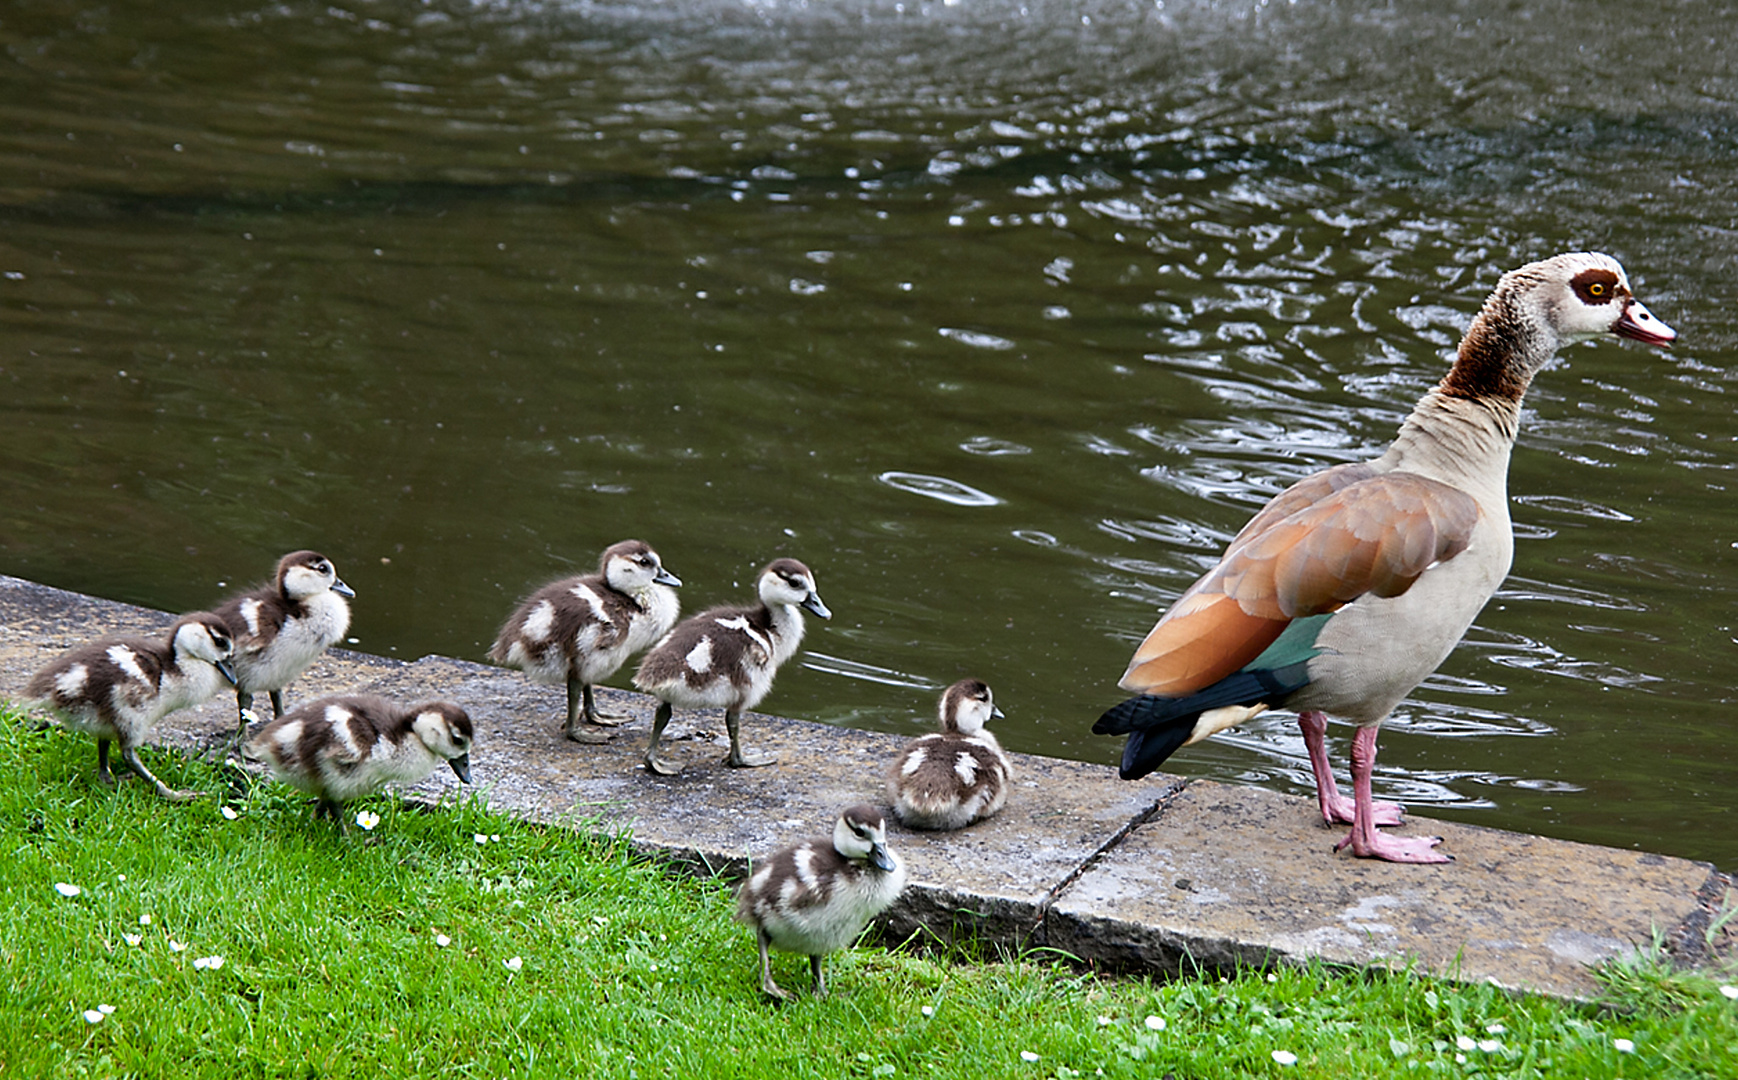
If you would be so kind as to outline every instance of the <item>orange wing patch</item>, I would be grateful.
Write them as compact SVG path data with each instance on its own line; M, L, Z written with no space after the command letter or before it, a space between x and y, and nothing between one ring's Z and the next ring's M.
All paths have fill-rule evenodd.
M1200 579L1168 610L1136 651L1120 684L1129 691L1174 697L1200 690L1244 667L1276 639L1292 619L1333 611L1367 593L1389 598L1404 593L1431 565L1454 557L1466 548L1481 511L1469 495L1445 484L1406 472L1377 474L1362 464L1341 466L1307 478L1276 496L1234 539L1219 564Z

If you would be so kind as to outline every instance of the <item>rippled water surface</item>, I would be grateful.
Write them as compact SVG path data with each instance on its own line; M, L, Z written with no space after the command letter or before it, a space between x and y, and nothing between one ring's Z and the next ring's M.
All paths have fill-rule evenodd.
M1623 259L1642 298L1683 336L1670 355L1612 341L1572 349L1534 384L1510 481L1519 538L1514 574L1453 658L1385 726L1377 787L1444 817L1738 864L1738 720L1734 716L1738 429L1729 401L1738 349L1738 39L1717 4L1529 3L978 2L653 3L70 3L0 2L0 571L170 609L205 606L301 545L325 550L355 589L358 648L406 657L438 652L478 659L517 596L627 535L650 540L684 581L687 608L744 597L759 564L784 553L809 561L834 612L764 706L790 715L906 733L927 727L937 689L968 673L992 682L1011 747L1110 763L1120 746L1089 734L1136 640L1263 499L1309 470L1378 453L1414 400L1442 374L1463 326L1503 269L1564 249L1598 247ZM1304 793L1309 771L1291 718L1273 714L1172 760L1174 770Z

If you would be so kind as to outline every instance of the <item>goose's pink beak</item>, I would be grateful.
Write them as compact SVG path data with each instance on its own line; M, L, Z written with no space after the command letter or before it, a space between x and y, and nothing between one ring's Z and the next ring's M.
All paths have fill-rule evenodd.
M1612 331L1618 336L1669 349L1677 337L1676 331L1652 315L1640 301L1630 300Z

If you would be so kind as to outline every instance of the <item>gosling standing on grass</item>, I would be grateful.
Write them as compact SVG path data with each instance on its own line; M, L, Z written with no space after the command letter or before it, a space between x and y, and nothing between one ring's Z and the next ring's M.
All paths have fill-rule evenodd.
M437 701L405 707L375 695L325 697L305 704L264 726L243 750L246 758L264 763L275 779L316 797L315 819L329 815L344 833L343 803L375 792L388 783L415 784L428 776L444 761L463 783L470 784L469 753L473 737L473 724L463 708L449 702Z
M172 711L201 704L237 679L229 664L235 648L225 622L214 613L202 612L180 617L163 642L134 637L116 638L87 644L67 652L39 670L26 686L26 697L52 710L66 726L97 738L98 759L97 779L106 786L114 783L107 758L111 741L119 743L121 759L133 773L150 783L162 798L176 802L197 798L200 792L173 790L152 774L137 757L137 749L155 724Z
M640 689L660 698L644 763L651 772L674 776L683 766L660 753L660 738L676 704L688 708L723 707L731 747L724 764L733 767L758 767L776 763L777 756L743 750L739 739L740 714L758 704L770 689L777 669L797 651L805 629L800 607L826 620L831 614L818 595L813 573L801 561L782 557L765 566L757 581L758 606L717 607L683 621L646 655L632 681Z
M1011 765L995 736L985 726L990 718L1001 718L1003 714L994 704L990 688L980 680L966 678L949 687L941 697L939 711L941 731L914 739L901 750L888 775L888 795L898 819L908 827L938 830L957 830L997 813L1006 801L1012 773Z
M525 599L502 628L489 656L492 661L520 669L536 683L567 686L567 707L562 732L570 740L591 745L609 741L610 735L599 728L617 727L629 718L596 709L592 685L614 674L629 656L648 647L669 632L679 616L679 600L674 590L682 581L663 567L653 548L639 540L624 540L603 551L596 574L561 579L544 586ZM576 726L582 717L587 727Z
M305 550L287 554L279 561L273 582L229 598L216 609L236 641L235 660L238 719L237 742L244 738L254 694L268 691L275 719L285 714L282 691L316 661L328 647L342 639L351 621L348 601L356 593L339 578L332 562L317 552Z
M793 996L776 984L770 972L769 946L810 956L814 995L825 997L824 956L852 944L871 920L897 900L907 882L904 863L886 847L886 825L881 811L865 804L847 808L836 821L831 841L817 836L775 853L756 868L739 893L736 918L755 930L761 969L761 986L768 995L784 1000Z

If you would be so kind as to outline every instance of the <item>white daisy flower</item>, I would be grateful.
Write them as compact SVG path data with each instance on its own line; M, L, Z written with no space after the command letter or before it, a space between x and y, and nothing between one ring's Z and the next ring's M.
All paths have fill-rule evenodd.
M1488 1053L1494 1053L1502 1049L1502 1044L1500 1040L1496 1039L1488 1039L1484 1040L1480 1040L1477 1045L1479 1050Z
M1148 1015L1145 1019L1144 1023L1147 1028L1154 1031L1162 1031L1166 1029L1167 1025L1167 1021L1162 1017L1155 1015Z
M517 956L513 956L504 961L504 966L513 971L517 971L521 970L523 962L521 957Z
M478 845L484 845L488 843L488 835L479 833L473 835L474 842Z
M1271 1058L1278 1064L1282 1066L1288 1066L1295 1065L1298 1059L1296 1054L1287 1050L1275 1050L1271 1052Z
M1021 1059L1029 1063L1034 1063L1040 1060L1040 1055L1034 1052L1027 1050L1021 1050L1020 1055Z
M83 1011L83 1017L86 1022L93 1025L101 1022L105 1017L103 1013L95 1009L88 1009Z
M931 1018L934 1014L934 1007L929 1005L923 1005L920 1010L922 1015L927 1018Z
M226 819L232 821L236 821L239 815L232 807L226 805L220 808L221 815Z
M363 810L358 812L355 818L356 824L364 830L371 831L378 825L381 819L377 813L369 810Z
M100 1004L96 1007L100 1013L106 1016L116 1012L116 1007L109 1004Z
M168 947L171 952L178 953L185 951L188 947L186 944L171 939L168 943Z
M1101 1027L1107 1027L1115 1023L1112 1017L1101 1015L1096 1018L1097 1024Z
M54 887L58 893L64 897L71 898L79 896L82 892L81 886L64 882L56 882Z
M1499 1035L1506 1033L1506 1026L1499 1022L1494 1022L1486 1025L1486 1030L1488 1034Z
M1635 1053L1635 1045L1632 1040L1625 1038L1617 1038L1613 1040L1613 1047L1620 1053Z
M434 939L436 946L444 948L451 944L451 938L447 935L443 933L437 933Z
M1720 993L1727 998L1733 1000L1738 1000L1738 985L1722 985L1719 989Z
M129 933L123 933L123 937L129 946L138 946L142 941L142 935Z
M257 724L262 720L260 716L253 708L247 708L240 711L240 716L248 725Z
M154 917L149 913L140 915L138 920L139 925L146 926L151 925Z
M1456 1045L1459 1050L1464 1051L1469 1051L1475 1049L1477 1044L1473 1039L1464 1035L1456 1036Z
M216 970L223 966L224 960L222 956L215 955L211 956L193 959L193 965L195 969L203 969Z

